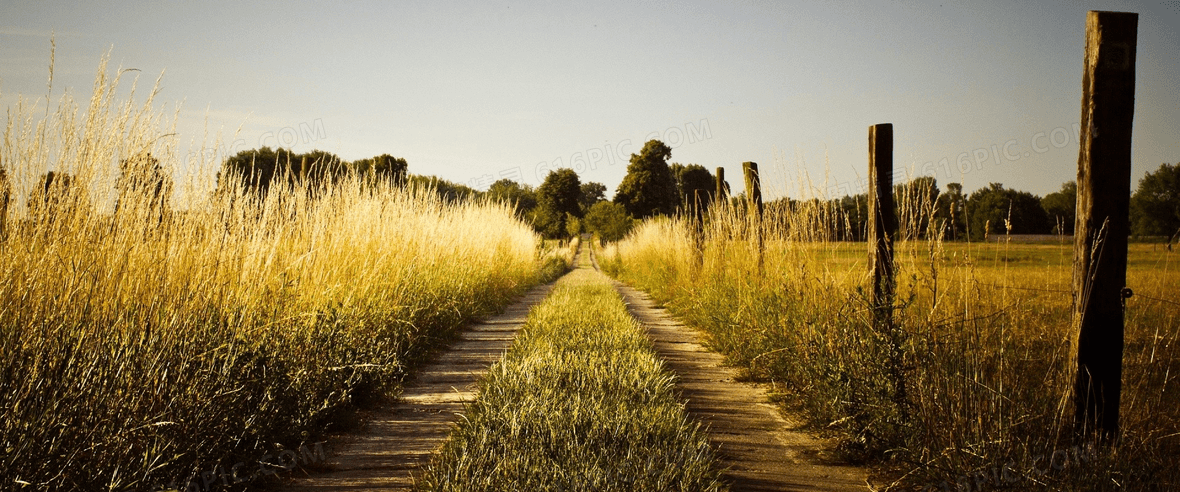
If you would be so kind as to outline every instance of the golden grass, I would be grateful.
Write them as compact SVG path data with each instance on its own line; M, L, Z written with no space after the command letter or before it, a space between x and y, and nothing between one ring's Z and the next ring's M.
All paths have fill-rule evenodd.
M292 448L313 439L344 408L386 394L431 347L449 338L453 329L472 316L493 311L539 278L539 238L505 206L486 203L443 204L431 190L365 186L356 175L336 185L309 191L308 185L274 189L262 199L237 186L212 194L198 193L189 181L184 203L143 191L116 193L119 162L150 152L171 176L176 137L160 134L164 122L150 96L141 104L117 99L118 79L107 78L104 60L84 112L67 96L43 114L27 101L10 110L0 154L13 193L0 242L0 472L0 489L22 484L53 490L131 490L187 480L217 464L253 463L278 446ZM43 187L37 180L48 170L72 175L70 186ZM142 180L157 179L146 169Z
M1180 272L1177 255L1158 245L1132 244L1129 262L1129 285L1138 295L1127 302L1122 445L1113 453L1074 460L1051 469L1044 458L1072 447L1072 409L1067 400L1072 385L1070 307L1072 245L948 243L938 238L908 240L897 245L897 333L881 333L869 319L867 244L829 241L833 210L806 205L789 213L767 213L765 270L759 273L748 219L732 209L713 214L705 230L704 252L698 257L685 220L649 220L622 242L605 248L603 264L612 274L645 288L690 323L708 332L711 345L756 378L772 382L784 395L785 404L808 415L819 430L841 433L847 457L879 464L884 484L918 487L960 483L1009 468L1010 482L979 478L981 487L1015 486L1021 489L1113 489L1122 486L1141 491L1178 484L1174 460L1180 453L1180 384L1173 370L1180 369ZM895 348L901 353L895 369L889 362Z
M656 355L641 326L628 312L620 297L604 276L588 268L589 259L584 258L582 267L560 280L549 298L533 309L512 347L483 380L478 398L464 411L464 416L423 479L421 490L444 491L557 490L564 491L708 491L725 490L718 480L715 458L702 429L689 420L674 391L675 380Z

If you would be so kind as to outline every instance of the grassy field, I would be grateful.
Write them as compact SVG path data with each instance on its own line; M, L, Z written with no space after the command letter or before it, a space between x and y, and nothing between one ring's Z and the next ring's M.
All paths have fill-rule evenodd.
M951 490L959 484L970 490L1001 488L1060 490L1166 490L1177 485L1176 456L1180 456L1180 382L1172 372L1180 367L1180 254L1169 252L1161 245L1132 244L1129 263L1129 286L1138 294L1127 303L1122 444L1116 451L1095 456L1072 449L1070 286L1073 246L951 243L935 239L903 242L897 246L897 332L876 331L868 316L866 244L818 240L805 212L793 217L772 217L767 236L764 272L758 272L753 241L742 240L746 220L731 213L715 215L707 228L704 251L699 260L683 220L648 221L622 243L607 247L602 264L610 272L649 291L687 321L708 333L710 344L756 379L770 382L779 391L784 405L809 417L818 431L843 436L841 449L849 460L871 462L879 468L878 482L909 490Z
M10 193L0 227L0 489L24 486L39 490L137 490L186 481L201 472L243 461L255 472L264 458L313 441L346 409L395 392L401 378L468 318L497 310L525 288L565 268L558 251L544 252L533 229L515 218L510 207L479 203L441 203L432 191L363 184L356 176L320 189L275 186L262 198L232 187L215 194L191 192L161 199L149 186L114 186L130 182L151 183L160 176L150 168L120 175L119 163L151 152L170 176L179 160L168 125L152 101L116 100L117 81L106 78L103 65L88 105L82 108L65 96L49 111L27 102L10 110L0 155ZM49 170L72 176L47 187L37 180Z
M501 490L576 491L700 491L720 490L712 452L702 431L687 419L683 407L673 394L674 380L656 355L638 323L627 312L621 299L604 277L584 267L561 279L550 297L533 310L512 348L490 371L479 394L428 471L421 489L433 491L497 491Z

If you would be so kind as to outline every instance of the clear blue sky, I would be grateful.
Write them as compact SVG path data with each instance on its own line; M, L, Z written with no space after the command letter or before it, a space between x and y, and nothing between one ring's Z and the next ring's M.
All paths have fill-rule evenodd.
M44 98L51 31L57 36L55 95L66 89L85 101L101 54L112 49L112 66L141 69L141 88L166 70L159 102L184 102L179 128L183 143L202 138L204 125L242 133L222 144L231 151L287 143L298 151L322 149L352 160L385 153L407 158L412 173L431 174L482 188L502 175L535 185L552 166L574 167L585 181L600 181L613 190L625 173L625 158L654 133L674 147L672 161L724 168L738 192L741 161L760 162L769 192L797 196L800 175L838 195L855 190L867 167L867 127L878 122L895 124L895 164L972 190L993 182L1043 195L1075 177L1086 10L1112 10L1140 12L1132 180L1166 162L1180 162L1180 2L1057 1L965 2L751 2L699 3L652 1L557 5L552 2L117 2L6 2L0 8L0 103L10 107L18 94Z

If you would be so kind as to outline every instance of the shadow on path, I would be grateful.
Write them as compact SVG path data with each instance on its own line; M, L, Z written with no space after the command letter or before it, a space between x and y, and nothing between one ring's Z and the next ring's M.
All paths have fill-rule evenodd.
M552 282L533 288L501 314L470 324L444 354L422 369L407 383L398 399L370 413L363 430L358 434L349 437L323 465L325 471L291 479L284 490L309 492L316 491L383 491L412 490L416 476L447 439L466 402L472 402L477 394L479 381L494 362L498 361L509 347L532 307L547 297L554 286Z

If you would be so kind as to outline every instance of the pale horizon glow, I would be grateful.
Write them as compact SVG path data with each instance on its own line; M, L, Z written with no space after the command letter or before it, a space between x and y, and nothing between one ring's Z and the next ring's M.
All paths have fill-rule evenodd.
M219 151L231 153L266 145L304 152L319 148L351 160L387 153L407 159L413 174L434 175L481 189L502 176L536 186L549 168L573 167L584 181L604 182L610 195L625 173L627 157L655 135L673 147L671 162L724 168L735 193L741 192L741 162L759 162L769 197L856 194L867 171L867 127L880 122L894 124L896 177L934 175L943 190L948 182L962 182L967 192L995 183L1044 196L1076 176L1085 16L1089 9L1139 12L1139 26L1132 184L1163 163L1180 162L1180 2L1054 1L989 3L939 2L786 3L754 1L718 3L657 1L565 4L522 2L181 3L123 2L114 4L8 3L0 16L0 102L8 109L20 96L45 99L51 32L56 44L53 100L66 91L85 103L101 55L111 52L110 74L118 67L138 69L140 97L163 72L158 105L184 102L177 124L181 153L195 152L187 142L205 139L205 128L226 134Z

